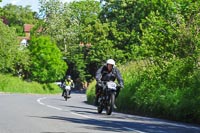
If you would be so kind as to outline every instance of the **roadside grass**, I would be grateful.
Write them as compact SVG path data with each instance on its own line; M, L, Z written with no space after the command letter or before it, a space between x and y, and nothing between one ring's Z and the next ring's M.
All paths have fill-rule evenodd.
M87 101L88 103L93 104L94 104L95 96L95 88L96 82L97 81L93 80L88 87L86 91Z
M40 84L36 82L30 82L24 81L21 79L17 77L13 77L12 75L8 75L0 74L0 92L18 93L28 93L45 94L53 94L60 93L61 91L61 89L57 85L53 83L47 84Z
M133 113L133 109L135 108L135 101L133 100L134 94L137 90L140 84L141 80L141 72L142 72L146 69L145 66L146 66L148 62L141 60L142 61L138 61L130 62L124 66L123 66L119 68L123 77L124 81L124 87L121 91L117 99L116 98L116 103L118 107L118 110L123 112L132 113Z

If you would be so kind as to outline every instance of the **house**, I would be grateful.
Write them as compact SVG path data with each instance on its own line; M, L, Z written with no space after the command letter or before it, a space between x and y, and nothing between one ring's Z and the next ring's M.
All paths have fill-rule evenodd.
M34 25L30 24L24 24L24 29L25 35L30 41L30 32Z
M27 45L28 47L28 42L30 39L30 32L34 25L30 24L24 24L24 29L25 37L18 37L18 38L20 42L20 46L26 47Z

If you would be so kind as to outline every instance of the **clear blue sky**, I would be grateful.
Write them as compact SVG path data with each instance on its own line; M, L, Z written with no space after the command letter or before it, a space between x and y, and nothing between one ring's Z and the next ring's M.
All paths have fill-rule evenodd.
M25 6L30 5L32 10L38 12L39 4L38 0L2 0L2 2L0 2L0 6L2 7L6 5L6 4L21 5L25 7ZM69 2L74 1L76 0L59 0L63 2Z

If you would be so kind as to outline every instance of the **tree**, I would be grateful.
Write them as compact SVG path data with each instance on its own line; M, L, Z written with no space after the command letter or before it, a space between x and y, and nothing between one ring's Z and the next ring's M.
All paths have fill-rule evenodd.
M4 73L5 72L12 72L14 67L13 64L13 62L15 62L14 58L16 53L17 53L17 41L18 43L16 35L13 29L10 28L1 21L0 22L0 31L1 29L0 36L1 36L0 41L0 71Z
M1 30L0 34L1 38L0 39L0 72L5 73L12 72L14 69L13 62L15 62L14 57L15 59L15 55L17 52L17 37L13 29L11 28L10 28L1 21L0 22L0 30Z
M0 31L1 29L0 37L1 35L0 42L0 72L3 73L10 73L14 75L17 75L20 69L23 72L28 70L29 64L29 52L27 49L21 50L19 48L19 40L17 40L17 36L14 29L9 27L6 25L1 21L0 22Z
M72 75L73 78L80 78L81 80L85 80L86 75L88 75L87 69L86 67L88 64L87 60L88 56L89 48L83 47L79 47L80 42L83 42L85 44L89 44L93 43L92 40L93 37L91 31L87 29L92 25L94 25L96 20L98 19L98 15L100 11L100 3L96 1L92 0L73 2L69 4L65 3L64 4L61 2L57 0L52 0L48 1L44 0L40 0L41 6L41 12L42 14L43 12L45 21L42 26L44 30L43 30L42 34L48 34L56 41L59 48L62 52L64 57L66 57L66 61L68 64L70 69L68 69L68 73Z
M35 24L37 21L37 17L36 19L37 13L33 12L30 8L30 6L28 6L24 7L10 4L5 5L2 9L3 9L1 14L0 15L8 21L8 25L11 27L14 27L16 29L16 33L19 35L23 35L24 34L23 32L23 28L24 24L28 23L29 24Z
M40 6L41 4L40 11L41 17L44 21L41 25L42 29L43 29L41 33L42 34L50 35L57 43L57 45L63 53L69 46L67 45L71 45L74 44L74 41L77 40L77 33L78 31L77 20L71 16L71 10L66 2L64 4L58 0L48 0L50 1L44 0L40 0Z
M142 35L142 31L140 25L141 27L142 20L145 20L148 15L152 12L156 12L157 11L164 17L169 19L173 17L173 14L169 13L171 12L176 12L175 4L176 2L169 1L151 0L152 1L146 0L117 0L119 1L111 0L101 0L102 4L102 10L100 14L100 18L102 22L111 24L110 25L111 29L109 33L108 39L113 41L116 47L124 51L124 56L126 56L129 60L138 56L134 55L133 50L136 46L141 45L141 43L140 39Z
M100 3L98 1L92 0L88 0L86 1L82 1L72 2L68 5L71 11L70 17L76 20L77 20L77 24L75 28L77 29L76 35L77 37L75 41L74 40L74 44L76 44L77 49L71 49L71 55L77 55L78 58L69 57L70 61L72 62L76 62L77 63L73 63L76 69L75 71L79 74L76 76L80 77L81 80L87 80L91 78L91 73L90 68L95 67L91 61L90 63L90 57L89 53L91 49L91 47L95 45L95 43L93 40L94 36L92 35L97 31L92 31L91 27L93 27L98 19L98 15L101 9L100 7ZM94 72L93 70L92 73Z
M46 83L53 82L59 80L63 78L67 69L67 65L66 64L62 58L62 55L55 42L51 41L50 37L46 36L41 36L39 37L33 37L31 40L31 42L29 48L31 52L31 64L30 71L32 76L30 77L34 80L42 83Z
M102 10L100 14L100 20L104 23L109 23L110 25L110 30L108 38L110 40L112 40L115 46L116 47L122 50L126 53L131 51L131 45L138 45L139 43L138 36L142 35L141 34L141 31L139 25L141 21L141 19L145 17L147 13L148 8L146 8L146 3L145 1L125 0L116 1L112 0L102 0Z

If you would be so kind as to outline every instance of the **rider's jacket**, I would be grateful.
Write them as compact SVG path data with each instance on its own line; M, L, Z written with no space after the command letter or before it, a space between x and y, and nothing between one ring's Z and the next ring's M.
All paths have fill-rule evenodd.
M96 73L96 77L95 77L97 81L108 81L112 80L110 81L115 81L116 78L118 82L121 86L124 86L124 82L121 75L120 71L115 67L114 66L111 72L109 72L106 65L104 65L102 66L98 69Z
M66 80L65 83L66 86L72 86L70 87L74 88L74 84L73 80Z

